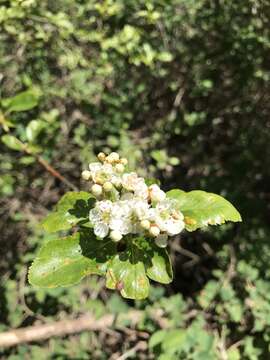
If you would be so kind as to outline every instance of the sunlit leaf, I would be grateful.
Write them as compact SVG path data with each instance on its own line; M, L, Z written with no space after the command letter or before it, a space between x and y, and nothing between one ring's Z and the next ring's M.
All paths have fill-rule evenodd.
M67 230L71 228L83 220L88 219L89 211L93 204L94 199L90 193L86 192L67 192L61 199L56 206L56 210L48 215L43 221L42 225L45 231L50 232L54 232L62 230Z
M90 231L83 233L77 233L71 236L47 242L40 250L29 271L29 282L33 285L41 287L47 287L68 286L79 282L84 276L91 274L104 274L106 270L106 263L115 253L115 244L111 241L97 241Z
M151 246L147 253L149 257L149 261L150 265L149 266L147 261L146 264L147 269L146 272L148 277L152 280L156 281L160 283L167 284L171 282L173 278L173 276L172 269L170 259L166 250L158 247L152 242L150 246Z
M35 92L31 90L27 90L27 91L22 92L17 95L13 97L3 99L1 102L2 106L7 109L8 112L17 112L29 110L35 107L38 103L38 96Z
M146 275L144 263L144 255L142 251L138 247L132 243L130 243L125 251L118 254L108 263L108 267L106 277L106 284L107 288L111 289L115 289L119 290L122 296L126 298L135 299L139 300L147 297L149 292L149 281Z
M6 134L1 137L2 142L9 148L13 150L20 151L24 150L24 144L14 136Z
M175 189L167 192L167 196L170 198L176 199L179 205L179 208L185 217L186 229L189 231L193 231L201 227L209 225L219 225L224 223L227 221L237 222L242 221L241 216L234 206L229 201L218 195L198 190L187 192L181 190Z

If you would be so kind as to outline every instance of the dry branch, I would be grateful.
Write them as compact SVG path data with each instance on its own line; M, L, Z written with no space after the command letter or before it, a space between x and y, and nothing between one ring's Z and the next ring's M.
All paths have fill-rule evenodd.
M114 324L115 319L115 315L110 314L106 315L99 319L97 319L91 314L81 315L78 319L63 320L46 324L31 326L0 333L0 347L9 347L24 343L45 340L57 336L63 336L82 332L87 330L96 331L106 330ZM123 315L118 320L124 319L130 321L134 324L138 323L141 317L141 312L135 310Z

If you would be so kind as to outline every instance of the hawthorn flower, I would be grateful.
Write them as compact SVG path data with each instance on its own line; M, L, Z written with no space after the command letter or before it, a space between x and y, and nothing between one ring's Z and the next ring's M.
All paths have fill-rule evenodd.
M152 202L159 202L165 200L166 196L166 193L162 190L160 188L157 184L153 184L149 186L149 195Z
M112 180L110 179L114 176L114 172L113 167L111 164L102 164L98 162L93 163L89 164L89 168L91 173L92 180L96 183L102 185L106 182Z
M101 238L103 238L107 236L110 228L109 225L111 221L112 215L113 204L112 202L108 200L103 200L105 201L97 201L95 206L92 210L91 208L89 215L89 219L93 226L95 235Z
M127 200L122 200L115 202L113 206L113 217L111 218L110 225L111 230L119 231L122 235L125 235L132 232L132 220L131 222L132 208L130 202Z
M94 207L89 214L89 218L94 228L94 233L101 238L108 236L115 242L120 241L125 235L132 234L143 234L154 239L148 241L155 241L156 245L160 247L166 247L168 236L172 236L181 232L185 228L184 217L178 208L176 200L166 199L166 194L157 184L153 184L148 187L145 182L144 178L138 176L137 172L125 173L125 166L128 161L124 158L120 158L119 153L112 153L107 156L103 153L98 154L99 162L92 163L88 166L90 170L85 170L82 175L85 180L90 180L92 185L91 188L92 193L97 199Z
M157 206L151 210L151 218L154 222L159 228L162 232L166 232L170 236L172 236L180 233L185 227L184 218L183 214L177 209L176 202L171 199L167 199L157 204Z
M133 172L131 173L127 173L123 174L122 179L122 185L124 189L128 191L132 191L135 195L135 196L139 197L143 199L147 199L148 197L148 188L143 178L142 177L138 177L137 173Z

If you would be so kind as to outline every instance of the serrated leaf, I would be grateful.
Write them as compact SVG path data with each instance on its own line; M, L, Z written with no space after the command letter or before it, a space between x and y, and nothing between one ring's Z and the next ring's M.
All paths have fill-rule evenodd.
M37 106L38 102L38 97L36 93L31 90L27 90L27 91L22 92L17 95L16 96L4 99L1 102L3 107L7 108L8 113L9 112L17 112L29 110Z
M78 283L81 279L87 275L94 274L100 275L105 273L107 261L115 254L116 250L115 244L111 240L107 241L97 241L90 231L82 233L77 233L71 236L47 242L40 250L29 271L29 282L33 285L41 287L46 287L69 286Z
M93 204L94 199L90 193L84 192L67 192L61 199L56 206L56 210L48 215L43 221L42 225L45 231L50 232L55 232L63 230L67 230L71 228L77 224L84 219L88 219L89 211Z
M118 254L108 263L108 267L106 275L106 284L107 288L112 289L118 289L124 298L135 299L139 300L147 297L149 292L149 281L146 275L144 263L144 255L142 251L135 245L133 243L129 243L126 251L122 252Z
M228 201L221 196L203 191L197 190L186 192L176 189L167 192L167 197L178 200L179 208L185 217L186 229L189 231L193 231L199 228L209 225L219 225L224 223L227 221L237 222L242 221L241 216L234 206Z
M20 151L24 150L24 144L14 136L6 134L1 137L2 142L9 148L13 150Z
M147 275L150 279L158 282L163 284L167 284L171 282L173 278L172 266L171 265L170 259L166 250L158 247L153 243L150 243L150 249L146 252L149 256L149 261L147 262L149 265L146 264L146 271Z

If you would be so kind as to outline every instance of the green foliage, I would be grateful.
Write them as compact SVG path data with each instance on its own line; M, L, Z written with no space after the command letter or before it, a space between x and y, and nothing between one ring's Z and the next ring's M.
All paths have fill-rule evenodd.
M215 360L217 357L217 349L215 346L215 337L207 333L204 328L205 323L201 317L195 321L186 329L181 329L161 330L154 333L150 339L149 346L157 356L157 359L163 360L168 359L184 359L188 358L196 360L200 359L204 360L211 359Z
M1 100L1 104L6 111L7 113L16 112L26 111L31 109L38 105L38 97L36 93L30 90L19 93L18 95L17 95L13 97L7 98Z
M149 279L168 285L173 279L170 259L166 251L156 246L153 240L145 237L135 237L129 234L123 239L126 250L118 251L115 243L109 239L101 240L95 237L90 229L91 225L82 232L82 230L69 237L48 242L42 247L29 271L29 280L31 284L43 287L52 287L74 285L85 276L91 274L106 275L106 288L119 290L123 297L140 300L149 296ZM176 199L183 214L191 220L196 222L194 230L205 225L205 219L212 224L222 223L227 220L240 221L241 217L235 208L227 201L219 196L199 191L193 191L186 196L185 192L178 190L173 190L168 193L169 197ZM70 229L76 225L83 226L88 223L89 212L95 201L91 194L84 192L67 192L58 203L55 211L48 215L42 223L44 230L48 232L56 232ZM221 220L216 220L217 216Z
M222 224L227 221L231 221L236 222L241 221L241 217L239 213L232 204L222 197L218 195L197 190L192 191L188 193L177 189L168 191L167 196L170 198L176 199L178 204L179 208L185 217L185 221L187 225L187 231L193 231L203 226L212 225Z
M42 225L45 231L50 232L56 232L62 230L69 230L80 222L87 222L87 220L93 199L90 193L84 192L67 192L61 199L58 203L56 207L55 211L50 214L43 220Z
M13 150L19 151L23 151L24 147L24 144L20 142L17 138L11 135L3 135L2 138L1 137L3 143L9 148Z
M119 149L129 160L132 169L139 165L141 174L145 175L146 164L151 171L150 178L159 178L166 189L182 186L185 190L200 189L223 195L239 208L245 222L238 227L230 224L185 234L171 246L174 281L166 287L151 286L148 299L136 304L145 314L137 329L153 334L162 327L155 315L160 314L167 322L168 330L187 330L192 324L198 310L205 320L193 337L203 331L215 338L216 358L263 360L269 358L270 330L268 298L270 277L269 218L270 149L269 144L269 6L268 1L176 1L70 0L48 1L27 0L15 1L0 1L0 136L13 136L26 145L30 145L71 182L80 187L78 171L93 160L94 153ZM42 315L50 322L67 317L74 317L89 310L100 316L106 312L125 313L130 309L130 302L104 291L104 283L95 280L95 276L84 278L80 284L68 288L43 289L24 284L24 273L43 243L59 239L59 234L44 235L37 224L68 188L42 168L31 154L12 149L1 141L0 146L1 279L0 314L1 331L39 323L37 316ZM89 333L3 350L1 356L8 359L36 358L83 359L109 359L114 352L124 353L138 341L132 324L132 336L120 329L121 337L116 337L115 326L105 334ZM33 109L22 103L22 111L9 113L3 102L27 91L37 93L38 103ZM147 358L161 356L160 352L154 354L137 352L136 357ZM176 348L176 357L188 358L184 350ZM34 315L25 308L23 297Z

